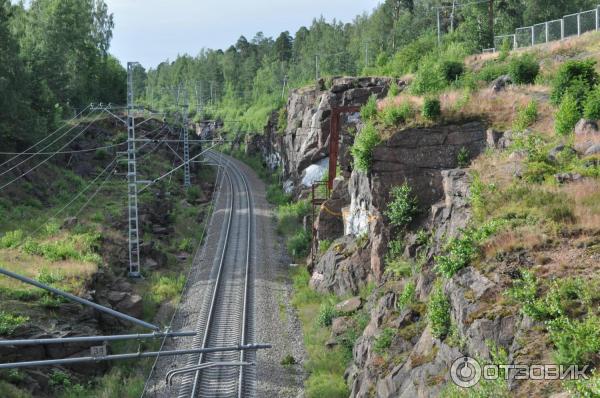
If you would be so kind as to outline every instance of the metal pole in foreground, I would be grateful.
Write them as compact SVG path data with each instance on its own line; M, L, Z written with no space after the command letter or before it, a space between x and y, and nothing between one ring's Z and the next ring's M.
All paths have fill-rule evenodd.
M217 352L264 349L271 348L271 345L261 344L254 344L256 345L238 346L197 349L144 352L111 355L95 357L83 357L60 359L50 360L32 361L9 363L0 364L0 369L20 368L31 367L59 365L66 365L78 363L94 362L118 360L168 356L172 356L203 353Z
M25 283L35 286L70 300L93 308L97 310L144 327L153 330L158 330L161 329L157 326L138 319L114 310L73 295L46 285L32 279L12 272L4 269L0 268L0 274L2 274Z
M438 6L437 11L437 31L438 47L441 43L441 30L440 13L440 9Z
M58 338L25 339L13 340L0 340L0 347L5 346L24 346L37 345L62 344L84 342L109 341L135 340L142 339L152 339L168 337L186 337L195 336L197 332L169 332L165 333L159 332L154 333L100 336L81 336Z
M188 101L187 88L184 92L185 98L184 97L183 120L183 132L182 130L183 138L183 143L184 177L184 188L188 189L191 185L190 168L189 158L190 156L189 146L188 121L189 102Z
M127 62L127 119L128 141L128 170L127 174L128 184L128 218L129 240L129 277L137 278L141 277L140 268L139 243L138 213L136 152L135 141L135 119L133 113L134 104L133 87L133 69L137 62Z

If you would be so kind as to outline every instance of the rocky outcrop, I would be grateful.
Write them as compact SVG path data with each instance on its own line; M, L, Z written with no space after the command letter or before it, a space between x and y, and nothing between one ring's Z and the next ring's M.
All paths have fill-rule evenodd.
M357 294L362 286L366 285L369 276L370 253L367 247L360 243L355 241L352 237L345 237L335 241L324 255L320 259L313 268L310 283L311 288L323 293L334 293L341 296L348 294Z

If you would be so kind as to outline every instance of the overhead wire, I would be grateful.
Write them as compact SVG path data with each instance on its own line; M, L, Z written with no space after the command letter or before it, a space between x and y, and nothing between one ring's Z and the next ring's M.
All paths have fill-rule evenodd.
M3 162L0 166L1 167L5 165L26 152L30 151L34 148L53 136L53 135L57 133L70 122L73 121L83 114L87 109L91 107L91 104L87 106L72 118L66 121L58 128L53 132L46 136L41 140L34 144L28 148L24 152L18 153L14 153L15 156ZM11 153L0 153L0 154L5 155L14 155Z
M49 155L56 154L54 155L63 154L71 154L91 152L104 149L108 149L120 146L121 145L127 144L127 141L123 141L118 143L104 146L85 149L76 150L62 151L40 152L23 152L19 153L5 152L0 152L0 155L25 154L31 154L36 156L39 155Z
M27 171L21 174L12 180L5 184L0 187L0 191L15 182L24 177L41 166L46 163L56 155L56 153L54 153ZM66 147L85 132L92 124L96 122L101 114L100 112L95 119L91 121L88 125L59 149L59 151ZM9 171L15 168L16 166L1 174L0 176L5 174Z

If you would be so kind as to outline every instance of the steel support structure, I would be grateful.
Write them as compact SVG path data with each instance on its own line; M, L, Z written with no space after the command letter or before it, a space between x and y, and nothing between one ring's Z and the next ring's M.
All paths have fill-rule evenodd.
M128 275L133 278L139 278L141 275L141 271L139 249L139 230L138 207L137 173L136 156L135 131L134 103L133 82L133 68L139 63L135 62L127 62L127 116L128 148L127 152L128 158L127 162L128 166L127 178L128 182L128 223L129 235L128 239L129 245L129 271Z
M182 112L182 120L183 150L184 172L184 188L191 188L190 165L190 149L189 144L188 123L189 101L187 93L187 90L184 90L184 102Z

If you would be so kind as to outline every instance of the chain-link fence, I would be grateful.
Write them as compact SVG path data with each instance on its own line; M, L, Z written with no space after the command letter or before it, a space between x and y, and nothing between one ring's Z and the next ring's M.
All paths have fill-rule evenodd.
M494 52L499 50L502 46L507 44L512 49L522 48L564 39L573 36L577 36L590 31L599 30L600 26L600 5L594 9L567 15L560 19L549 21L526 27L517 28L514 34L502 35L494 37L494 47L489 49L484 49L483 52Z

